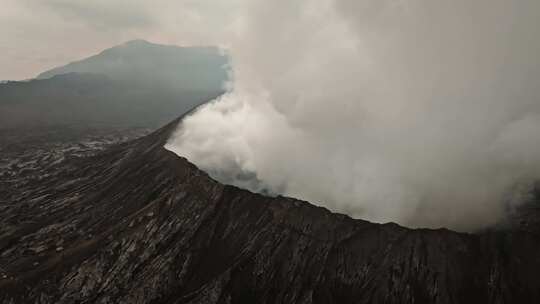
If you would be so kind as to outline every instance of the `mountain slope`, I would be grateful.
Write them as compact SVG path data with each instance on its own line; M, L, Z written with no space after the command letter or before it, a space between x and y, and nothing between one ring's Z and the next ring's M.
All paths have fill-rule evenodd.
M177 124L177 120L152 134L112 148L97 156L63 163L59 173L30 185L9 197L0 197L2 216L0 225L0 303L537 303L540 299L540 281L536 279L540 266L538 229L494 231L473 235L444 230L409 229L393 224L376 224L333 213L305 202L283 197L272 198L217 183L186 160L162 147Z
M33 80L26 82L10 82L0 86L0 129L42 127L62 125L79 125L154 127L172 119L180 113L184 113L194 107L217 97L224 92L218 89L202 91L172 88L164 89L159 87L141 86L113 80L102 74L90 74L70 73L58 75L48 79Z
M9 82L0 84L0 130L26 127L43 127L75 124L84 126L93 125L105 126L148 127L154 128L203 103L215 98L224 92L223 85L228 78L226 65L229 59L218 49L211 47L181 47L160 45L136 40L105 50L99 54L40 74L37 79L20 82Z
M84 73L103 74L114 80L165 88L174 88L193 91L216 91L222 89L223 84L228 78L225 66L228 62L227 56L215 47L183 47L155 44L142 40L134 40L105 50L98 54L42 73L37 76L38 79L43 79L58 75L69 73Z

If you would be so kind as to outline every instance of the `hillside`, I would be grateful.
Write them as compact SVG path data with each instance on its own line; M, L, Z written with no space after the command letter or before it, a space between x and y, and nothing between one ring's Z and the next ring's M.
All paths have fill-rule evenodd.
M457 233L448 230L409 229L393 224L376 224L333 213L305 202L285 197L268 197L218 183L187 161L162 147L178 124L178 120L147 136L109 149L95 156L63 162L47 179L37 179L1 196L0 244L0 303L365 303L537 303L540 299L540 282L537 278L540 260L537 253L540 249L539 227L521 222L505 230L491 230L476 234Z
M113 80L165 88L175 88L179 90L202 91L212 91L221 90L224 82L228 77L225 67L228 63L228 58L217 47L183 47L155 44L142 40L134 40L105 50L96 55L38 74L37 79L43 79L62 74L71 73L86 73L103 74Z
M105 50L99 54L40 74L37 79L19 82L14 81L0 84L0 129L40 127L77 124L79 125L156 127L201 104L218 96L224 92L223 83L227 80L226 57L216 48L212 48L163 46L142 41L133 41Z

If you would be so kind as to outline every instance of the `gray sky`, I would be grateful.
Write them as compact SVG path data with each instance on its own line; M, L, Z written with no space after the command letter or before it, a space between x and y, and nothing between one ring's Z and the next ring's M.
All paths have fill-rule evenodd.
M172 0L96 0L92 1L80 0L0 0L0 80L14 80L30 78L47 69L94 54L104 49L135 38L145 39L156 43L186 45L216 44L220 33L234 27L234 20L239 8L239 3L235 0L222 1Z

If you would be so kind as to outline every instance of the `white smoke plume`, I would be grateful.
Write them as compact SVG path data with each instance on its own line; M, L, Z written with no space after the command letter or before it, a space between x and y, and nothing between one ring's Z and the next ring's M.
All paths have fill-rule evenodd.
M428 0L333 0L271 1L247 1L225 27L220 42L231 54L234 79L231 91L185 119L166 147L193 162L219 180L256 191L278 193L303 199L355 217L381 222L393 221L413 227L448 227L460 230L474 230L499 221L517 193L513 190L540 177L540 1L473 0L436 1Z

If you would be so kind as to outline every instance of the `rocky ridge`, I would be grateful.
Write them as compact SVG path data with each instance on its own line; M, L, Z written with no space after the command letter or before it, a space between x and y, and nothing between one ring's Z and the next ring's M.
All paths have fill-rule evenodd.
M476 234L457 233L444 229L409 229L393 224L376 224L351 218L292 198L264 196L218 183L188 161L162 147L178 124L177 120L150 135L112 147L96 155L63 161L55 174L44 180L28 185L15 197L0 197L0 303L538 303L540 299L540 281L536 278L540 265L540 230L528 221L524 230L519 223L507 229L491 230Z

